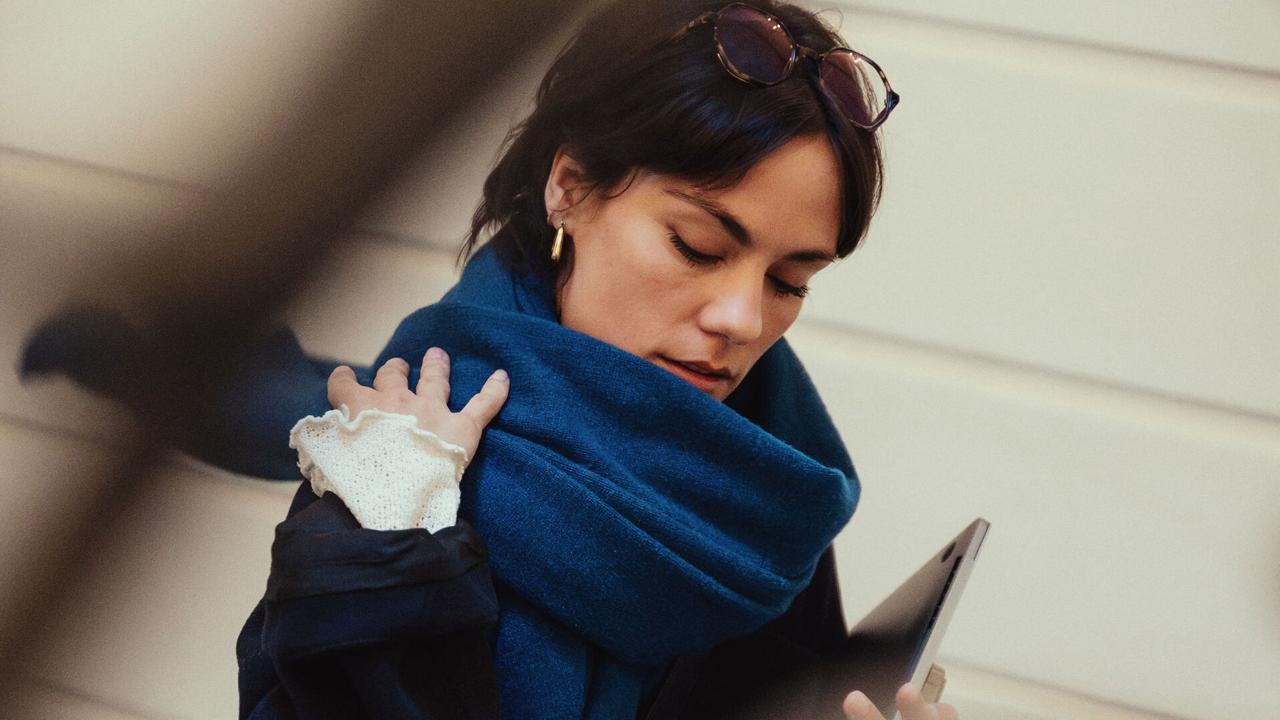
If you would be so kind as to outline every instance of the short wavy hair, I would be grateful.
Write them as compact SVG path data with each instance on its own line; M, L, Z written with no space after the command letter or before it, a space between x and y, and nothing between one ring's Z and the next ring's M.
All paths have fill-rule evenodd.
M681 178L705 189L730 188L766 155L798 136L825 134L840 163L842 183L842 219L835 255L846 257L862 240L881 196L883 171L881 148L876 134L848 123L817 87L809 62L781 83L767 87L752 86L729 75L716 59L710 23L701 25L677 40L680 29L705 12L720 9L726 2L613 1L588 20L560 52L538 87L533 112L508 133L500 159L487 178L459 258L468 259L487 230L500 230L490 239L503 262L523 272L534 272L553 284L564 265L549 261L553 231L546 221L544 190L557 149L564 147L583 169L580 179L589 189L615 187L637 168ZM829 25L809 11L788 4L759 0L749 3L779 18L798 43L822 51L846 44Z

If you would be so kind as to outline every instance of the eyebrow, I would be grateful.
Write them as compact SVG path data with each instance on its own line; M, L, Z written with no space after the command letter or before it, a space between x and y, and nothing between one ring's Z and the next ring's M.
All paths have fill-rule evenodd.
M678 189L666 189L665 193L702 209L718 220L727 233L744 248L752 246L753 240L741 221L723 206L709 198L684 192ZM834 254L819 250L802 250L787 254L786 259L803 263L834 262L835 258Z

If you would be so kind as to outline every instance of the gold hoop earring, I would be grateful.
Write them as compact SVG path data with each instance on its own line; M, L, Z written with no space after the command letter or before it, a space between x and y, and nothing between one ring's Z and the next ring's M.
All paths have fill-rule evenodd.
M564 236L564 224L563 220L559 224L557 230L551 249L551 260L554 262L559 262L561 255Z

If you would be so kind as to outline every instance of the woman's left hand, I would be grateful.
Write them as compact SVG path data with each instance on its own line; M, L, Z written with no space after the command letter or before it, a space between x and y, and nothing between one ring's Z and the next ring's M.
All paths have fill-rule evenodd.
M896 694L896 701L902 720L959 720L958 712L953 706L942 703L927 703L918 689L908 683L903 685ZM885 720L870 700L862 692L856 691L849 694L845 699L842 707L845 717L849 720Z
M441 348L431 347L423 357L419 380L414 391L408 388L409 365L403 358L390 358L377 372L371 388L361 385L352 369L344 364L336 367L328 379L328 399L334 408L346 405L349 417L353 418L366 408L416 416L418 426L463 449L469 459L474 456L484 429L495 417L507 399L509 391L509 378L503 369L494 372L461 411L454 413L448 408L450 367L449 357Z

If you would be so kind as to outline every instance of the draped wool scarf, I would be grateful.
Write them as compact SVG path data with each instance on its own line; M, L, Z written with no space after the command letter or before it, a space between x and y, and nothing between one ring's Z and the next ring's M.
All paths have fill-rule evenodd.
M510 398L486 431L462 482L461 514L486 542L500 607L494 655L504 718L633 718L641 701L676 656L704 653L724 640L748 634L784 612L809 582L820 556L854 511L860 489L850 459L809 377L785 340L775 342L724 404L648 361L558 324L549 287L535 276L512 272L488 245L471 258L458 284L439 301L405 318L373 366L357 372L367 385L374 369L395 356L409 361L412 387L425 349L439 345L452 355L450 408L458 411L497 367L510 373ZM326 365L293 352L267 359L282 366L242 385L222 409L229 435L212 440L237 452L209 451L233 470L268 477L298 477L283 441L296 418L329 410L319 369ZM63 334L82 329L72 318L64 328L48 330L29 346L23 368L56 367ZM76 375L76 363L63 358L66 369Z
M510 398L488 430L465 476L460 514L485 538L501 604L495 654L504 718L614 718L634 716L642 696L676 656L704 652L722 641L751 632L782 613L808 583L821 553L852 515L859 486L846 450L807 374L784 339L764 355L725 404L650 362L558 324L546 284L507 269L488 246L471 259L459 283L438 302L403 320L373 367L400 356L415 368L430 345L444 347L452 357L450 408L460 409L496 367L510 373Z

